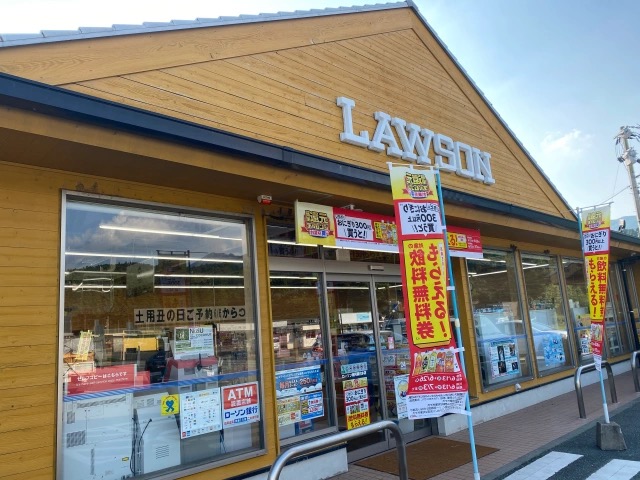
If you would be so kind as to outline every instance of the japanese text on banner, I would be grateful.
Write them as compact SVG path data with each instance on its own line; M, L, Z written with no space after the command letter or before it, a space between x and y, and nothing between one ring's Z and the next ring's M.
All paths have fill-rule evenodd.
M606 205L592 209L581 216L581 224L582 246L586 265L587 283L589 303L589 311L591 319L591 350L593 354L597 370L601 369L602 350L604 339L604 321L606 310L609 261L610 226L610 206Z
M411 366L407 391L408 418L413 419L441 416L446 413L459 413L464 410L467 388L466 378L459 366L449 315L449 309L446 247L441 206L437 193L438 187L436 176L432 170L415 170L409 167L390 165L391 181L400 249L400 260L403 282L407 329L410 344ZM441 402L444 393L448 399L455 399L450 402ZM450 347L444 350L437 347Z

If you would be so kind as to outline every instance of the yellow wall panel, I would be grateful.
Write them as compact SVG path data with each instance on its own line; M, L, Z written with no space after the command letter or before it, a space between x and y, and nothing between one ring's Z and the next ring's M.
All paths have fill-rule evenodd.
M52 425L45 425L7 432L2 435L3 440L0 444L0 455L4 455L10 453L14 453L33 449L39 447L52 446L54 439L54 426Z
M57 304L53 305L35 306L16 306L0 307L0 327L4 328L9 326L38 325L56 325L58 316Z
M53 446L46 446L10 454L0 455L0 465L2 465L2 469L0 469L0 478L17 480L18 479L50 479L54 478L53 471Z

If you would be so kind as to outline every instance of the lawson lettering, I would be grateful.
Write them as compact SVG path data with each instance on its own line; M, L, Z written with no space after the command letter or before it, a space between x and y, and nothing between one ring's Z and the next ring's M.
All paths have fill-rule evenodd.
M368 131L362 131L358 134L354 133L352 112L355 106L355 101L345 97L338 97L336 103L342 109L343 125L343 130L340 134L340 141L377 152L385 152L388 156L400 158L411 163L427 165L435 165L440 171L451 172L463 177L489 185L495 184L491 169L491 154L477 148L455 140L441 133L435 133L430 130L380 111L374 112L374 117L377 123L375 131L371 139ZM429 155L433 151L433 158Z

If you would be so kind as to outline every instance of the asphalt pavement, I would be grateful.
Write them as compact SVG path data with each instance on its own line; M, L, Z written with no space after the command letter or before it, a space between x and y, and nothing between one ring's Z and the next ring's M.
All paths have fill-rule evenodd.
M523 458L519 459L514 465L507 466L506 471L495 476L491 475L492 480L514 480L522 478L544 478L550 480L609 479L640 479L640 398L621 408L610 417L610 421L616 423L620 426L627 450L602 450L597 444L597 421L592 421L587 425L553 442ZM546 457L557 462L564 458L568 464L549 476L549 472L541 472L546 463L540 461ZM624 466L627 470L611 470L616 466ZM551 455L560 453L569 455ZM603 417L599 422L604 423ZM555 465L562 466L562 462ZM489 480L489 476L483 478Z

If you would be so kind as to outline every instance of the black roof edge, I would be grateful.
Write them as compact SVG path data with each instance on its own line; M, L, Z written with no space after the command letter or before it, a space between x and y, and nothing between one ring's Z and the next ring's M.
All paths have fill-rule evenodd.
M236 155L247 156L280 167L303 171L363 185L390 188L389 174L351 165L338 161L302 152L288 147L276 145L157 113L118 103L0 72L0 104L58 117L117 129ZM443 188L443 199L452 203L473 206L484 210L577 231L579 225L576 221L454 190ZM640 239L612 232L612 238L640 245Z

